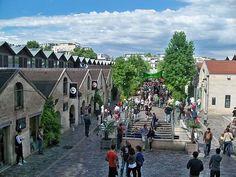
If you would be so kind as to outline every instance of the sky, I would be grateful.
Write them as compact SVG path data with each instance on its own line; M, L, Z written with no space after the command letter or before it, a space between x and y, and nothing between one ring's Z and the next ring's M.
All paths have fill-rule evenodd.
M219 59L232 58L236 51L236 0L135 0L0 0L0 41L5 41L16 44L24 44L30 40L35 40L41 43L56 42L77 42L84 46L93 48L96 53L105 53L115 57L123 55L126 53L141 53L164 54L169 42L175 31L185 31L188 40L194 42L195 50L195 56L204 56Z

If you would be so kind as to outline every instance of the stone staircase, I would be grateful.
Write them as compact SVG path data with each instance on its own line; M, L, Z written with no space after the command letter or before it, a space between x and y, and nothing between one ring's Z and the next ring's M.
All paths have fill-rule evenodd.
M164 121L158 121L158 124L155 132L155 136L154 139L172 139L172 129L171 124ZM136 122L132 125L129 126L127 131L126 133L126 137L141 138L140 130L142 129L144 124L147 124L148 129L149 129L151 124L151 120L144 120L144 119ZM174 139L178 139L179 138L178 136L174 136Z

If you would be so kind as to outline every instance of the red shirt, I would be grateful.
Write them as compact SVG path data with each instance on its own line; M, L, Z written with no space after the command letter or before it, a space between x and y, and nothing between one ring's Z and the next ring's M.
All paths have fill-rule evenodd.
M116 152L112 150L109 150L107 153L106 158L109 164L109 167L116 167L117 163L117 159L118 159Z

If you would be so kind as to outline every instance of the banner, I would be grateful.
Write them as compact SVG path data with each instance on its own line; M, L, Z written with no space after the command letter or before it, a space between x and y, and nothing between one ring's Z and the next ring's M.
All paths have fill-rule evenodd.
M143 76L145 78L162 78L163 76L162 75L163 71L158 71L160 72L152 73L144 73Z
M70 93L70 98L76 98L77 96L77 83L70 83L70 91L69 89Z

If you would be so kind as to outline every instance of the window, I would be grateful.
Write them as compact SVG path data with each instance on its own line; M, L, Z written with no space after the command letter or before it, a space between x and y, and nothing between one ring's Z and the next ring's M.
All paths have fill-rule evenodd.
M42 68L42 59L40 58L36 58L35 61L35 67L38 68Z
M90 76L88 76L87 83L87 89L90 90Z
M63 111L67 111L68 109L68 102L64 103L63 104Z
M68 82L67 78L64 78L63 83L63 94L66 95L67 95L68 91Z
M2 56L4 55L0 55L0 67L8 67L8 56L6 55Z
M13 56L8 56L8 67L14 67L14 63Z
M230 97L230 95L225 95L225 108L230 108L231 95Z
M54 61L52 60L48 60L48 67L50 68L54 68Z
M212 105L216 105L216 98L214 97L212 97Z
M19 67L22 68L27 68L28 60L28 59L23 57L19 57Z
M64 62L63 61L59 61L59 68L64 68Z
M23 86L22 84L18 82L17 84L16 82L15 89L15 108L18 109L22 109L23 107L24 102L23 101Z

